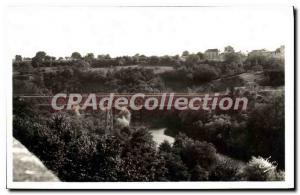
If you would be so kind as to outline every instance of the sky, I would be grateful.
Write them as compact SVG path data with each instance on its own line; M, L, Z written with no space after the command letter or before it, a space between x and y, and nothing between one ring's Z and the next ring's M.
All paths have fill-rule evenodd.
M187 7L82 7L61 7L25 6L23 7L10 7L6 11L6 22L5 37L8 44L9 52L12 56L19 54L25 57L33 57L37 51L44 51L49 55L59 57L70 56L72 52L77 51L83 55L87 53L102 54L107 54L111 56L134 55L138 53L148 55L173 55L180 54L185 50L192 52L203 52L207 49L217 48L223 51L225 46L231 45L238 51L246 52L255 49L263 49L274 50L287 42L291 28L289 20L293 20L291 7Z

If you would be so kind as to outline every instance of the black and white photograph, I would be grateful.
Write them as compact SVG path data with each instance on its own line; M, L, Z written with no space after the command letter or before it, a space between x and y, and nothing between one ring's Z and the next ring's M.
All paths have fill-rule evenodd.
M11 72L6 77L10 86L7 110L7 188L12 189L290 189L294 188L294 154L294 7L290 6L102 6L12 6L6 9L6 47Z

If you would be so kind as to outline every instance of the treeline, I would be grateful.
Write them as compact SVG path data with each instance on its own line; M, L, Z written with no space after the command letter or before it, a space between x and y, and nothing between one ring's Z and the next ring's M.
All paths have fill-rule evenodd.
M21 68L21 66L26 66L30 65L34 68L39 67L52 67L71 66L77 61L83 61L88 63L89 67L97 68L100 67L128 66L135 65L153 65L174 66L182 64L182 59L178 55L174 56L169 56L167 55L159 57L157 56L148 56L136 54L135 56L122 56L113 58L108 55L99 55L95 58L93 53L88 53L86 56L82 57L80 53L76 52L72 53L71 57L64 58L60 58L56 59L57 58L49 56L44 52L41 51L36 53L36 55L31 59L24 60L20 55L17 55L15 59L13 64L16 69Z
M14 85L16 89L20 88L21 92L32 91L39 94L39 88L54 92L71 91L81 92L91 88L95 92L105 90L101 87L97 87L96 82L105 83L105 86L118 87L117 83L123 81L117 81L111 77L115 75L110 72L118 72L114 74L117 75L126 70L117 70L113 67L122 67L127 68L135 64L138 69L128 69L130 77L128 80L133 80L141 84L131 84L131 88L138 86L136 90L145 88L149 88L145 92L157 91L152 87L145 86L145 83L140 83L139 74L143 74L144 70L139 70L145 67L158 67L171 66L174 70L163 71L154 81L161 81L159 91L164 84L165 89L170 88L170 90L186 90L187 86L193 86L206 83L216 79L236 75L245 72L252 72L263 71L265 74L265 79L260 85L279 86L284 84L284 59L275 58L261 54L245 56L239 53L231 52L224 54L224 61L217 61L207 60L204 54L200 52L195 54L184 51L181 56L148 56L143 55L127 56L111 58L109 55L99 55L94 58L94 54L90 53L82 57L80 53L76 52L72 53L71 57L66 59L48 56L45 52L39 52L30 60L24 60L21 56L17 55L13 63L13 69L16 74L14 78ZM101 71L96 71L95 67L109 67L109 72ZM116 91L125 91L126 86L122 86ZM151 71L146 71L151 77L155 77ZM27 86L22 88L21 84L25 82ZM55 79L54 83L47 79ZM117 85L106 85L110 83L114 83ZM135 70L138 74L133 74ZM125 78L126 74L122 73ZM133 88L130 92L135 91ZM122 80L122 77L117 80Z
M153 70L140 68L129 68L105 72L101 71L88 71L77 68L68 68L64 67L54 72L34 72L29 79L22 80L18 75L13 80L14 94L42 94L51 95L62 92L67 93L82 93L99 92L132 93L136 92L145 93L155 93L162 92L165 88L162 78L154 73Z
M282 67L284 63L284 59L271 57L262 53L254 55L249 55L247 56L241 53L231 52L224 53L222 59L216 60L212 60L206 57L206 55L200 52L196 53L189 53L188 51L184 51L181 55L168 56L170 55L158 56L148 56L137 54L133 56L121 56L112 58L108 55L98 55L96 58L93 53L89 53L83 56L78 52L73 52L70 57L61 58L63 57L56 58L48 55L42 51L38 51L33 58L23 58L19 55L16 56L13 62L13 66L15 70L22 69L26 69L27 65L33 68L40 67L53 67L72 66L78 61L84 61L88 67L96 68L103 67L128 66L136 65L147 66L169 66L178 67L184 65L209 64L234 65L244 66L246 70L253 70L272 69Z
M223 91L224 87L214 85L211 81L237 75L246 71L244 67L238 64L230 64L226 65L216 63L183 65L174 69L159 74L155 74L153 69L148 69L139 67L118 69L100 70L86 69L87 63L83 61L75 61L72 66L61 67L54 71L33 71L30 73L14 75L13 82L14 94L44 94L49 95L61 92L72 93L87 93L91 91L96 92L108 92L131 93L135 92L154 93L165 91L182 92L187 92L187 88L196 88L201 85L214 91ZM265 86L280 86L284 85L284 70L279 70L268 70L264 71L264 80L257 84ZM238 81L236 77L231 83L227 83L225 87L229 88L243 85L242 81Z

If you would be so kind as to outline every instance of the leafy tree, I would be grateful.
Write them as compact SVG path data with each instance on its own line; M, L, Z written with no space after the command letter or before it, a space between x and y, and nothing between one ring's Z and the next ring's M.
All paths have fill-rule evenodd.
M204 60L205 58L204 54L202 52L198 52L197 55L199 56L200 60Z
M34 69L33 68L30 62L20 62L18 68L16 70L22 73L27 74L33 72Z
M87 70L89 67L90 69L90 65L87 61L81 60L77 60L73 65L73 70L79 72Z
M181 159L180 155L177 154L172 151L168 151L160 150L160 155L162 156L166 163L167 172L166 176L169 181L186 181L190 180L191 175L188 169L188 168Z
M29 104L23 99L19 97L14 97L13 100L13 115L16 116L26 119L28 119L36 117L34 112L33 109L32 105Z
M190 54L189 53L188 51L183 51L182 55L180 56L185 57L186 57Z
M165 167L165 162L163 158L159 155L157 153L155 148L155 144L152 140L152 136L144 129L140 129L132 134L132 138L128 140L128 141L124 143L124 147L121 156L122 161L121 168L121 173L119 176L121 181L160 181L165 180L165 175L167 171Z
M16 55L15 58L16 63L17 62L21 62L22 60L22 56L20 55Z
M224 56L224 62L226 63L233 64L237 64L242 63L240 55L237 53L231 52L227 52L229 53L225 53Z
M249 68L250 65L250 67L258 65L262 65L262 66L266 65L267 61L268 61L267 56L259 53L255 54L250 54L247 56L246 63Z
M205 64L200 64L202 65L194 66L192 67L191 71L192 77L194 82L198 83L207 82L218 78L220 75L219 71L215 67Z
M110 89L115 89L119 92L158 92L163 88L162 83L159 77L158 76L154 74L153 70L148 69L134 68L127 68L125 69L117 70L112 73L108 78L107 85L110 86Z
M93 166L97 173L98 181L119 181L119 173L121 169L121 164L122 162L120 154L121 154L121 144L120 140L115 137L111 136L106 136L108 137L102 137L102 139L98 142L95 162L93 162Z
M164 152L169 153L172 151L172 147L169 142L165 140L164 142L160 144L159 149L160 152Z
M216 181L239 181L241 178L239 176L242 165L241 165L242 163L227 157L221 159L219 158L215 167L210 173L209 178L209 180Z
M186 57L186 64L188 65L192 65L196 64L200 62L200 58L199 55L195 54L191 54L187 56Z
M149 64L151 65L155 65L159 64L160 61L159 57L155 56L151 56L149 60Z
M36 53L35 57L32 58L32 66L34 67L38 67L42 66L43 61L44 62L46 55L47 54L43 51L40 51Z
M71 54L71 58L77 60L83 59L82 58L82 57L80 53L78 52L74 52Z
M209 170L215 164L216 160L216 150L213 144L205 142L195 141L183 134L179 134L176 138L173 146L175 151L179 154L180 154L182 161L186 164L190 171L198 165L205 169L205 170Z
M252 157L252 158L242 170L243 171L239 174L242 178L242 180L251 181L279 181L284 180L284 176L283 172L279 171L277 171L276 167L273 163L268 160L270 159L265 159L261 157Z
M207 181L209 178L209 171L203 168L199 165L196 165L191 171L191 179L189 180L194 181Z
M92 53L88 53L84 58L85 61L89 63L92 63L94 59L94 54Z
M38 59L39 59L43 60L46 56L46 53L44 51L40 51L38 52L37 52L35 57Z

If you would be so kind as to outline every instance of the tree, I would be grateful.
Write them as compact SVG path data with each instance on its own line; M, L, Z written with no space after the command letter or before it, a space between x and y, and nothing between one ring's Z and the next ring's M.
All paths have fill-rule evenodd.
M119 66L123 66L126 65L126 61L125 58L121 57L120 57L116 58L116 59Z
M125 142L123 150L121 156L122 162L120 170L121 170L119 177L121 181L162 181L166 179L165 177L167 170L165 166L165 162L163 158L156 152L155 148L155 144L152 139L152 137L149 132L145 129L138 129L132 134L132 138Z
M92 53L88 53L84 58L84 60L90 63L94 60L94 54Z
M250 66L260 65L264 66L267 62L267 56L266 56L261 53L254 53L252 54L248 54L248 56L246 60L246 62L248 65L248 66L252 67Z
M224 55L224 62L231 64L236 64L241 63L241 58L238 53L230 52L226 53Z
M194 181L207 181L209 178L209 171L203 168L199 165L196 165L191 171L191 179L189 180Z
M74 52L71 54L71 58L77 60L83 59L82 58L82 57L80 53L78 52Z
M191 176L190 172L189 172L188 168L181 159L180 155L177 154L173 152L174 151L168 152L160 151L160 154L166 162L167 174L166 176L169 181L189 181Z
M91 65L87 62L82 60L78 60L80 61L75 62L73 67L77 69L75 70L85 70L89 68L90 66Z
M223 155L220 159L220 156L215 167L214 168L210 173L209 180L216 181L239 181L240 179L240 177L238 175L239 172L244 165L244 164L239 161L231 159L231 158L224 156L223 158Z
M120 140L115 137L111 136L109 136L106 138L103 136L101 141L97 143L96 161L95 161L93 166L95 171L97 172L97 176L100 177L96 180L101 181L119 181L119 175L121 168L122 162L120 154L121 154L122 150Z
M259 156L260 157L252 157L250 161L247 164L242 170L240 174L242 178L242 180L251 181L279 181L284 180L284 173L280 171L277 171L276 166L274 163L269 161L269 159L265 159Z
M21 62L22 60L22 56L20 55L16 55L15 58L16 63L17 62Z
M28 74L28 73L33 71L33 68L30 62L21 62L18 67L18 71L22 72L20 73Z
M166 163L166 167L168 171L167 174L167 179L171 181L188 181L190 177L190 172L189 174L188 168L182 161L180 155L174 152L172 146L166 141L162 143L159 148L159 154L162 156Z
M40 51L36 53L35 57L32 58L32 66L35 67L40 67L45 60L46 54L44 51Z
M183 51L182 55L180 56L185 57L186 57L190 54L189 53L188 51Z
M165 140L164 142L160 144L159 149L160 152L165 152L170 153L172 151L172 147L169 142Z
M105 59L105 56L103 55L97 55L97 60L101 60Z
M39 59L43 60L46 56L46 53L44 51L40 51L38 52L37 52L35 57L38 59Z
M56 58L52 56L46 55L44 59L46 61L55 61Z
M205 57L203 53L202 52L198 52L197 54L201 60L205 59Z
M191 65L199 63L200 59L199 55L195 54L191 54L187 56L186 59L186 63L187 65Z
M173 147L177 154L179 154L181 158L184 163L188 168L190 170L194 169L197 165L208 171L213 167L216 162L216 150L213 144L205 142L195 141L192 139L183 134L179 134L176 138Z
M193 81L196 82L201 82L199 83L210 81L219 77L220 75L219 70L213 66L206 64L201 64L199 65L191 67L193 68L189 71L191 71Z
M149 60L149 64L152 65L157 65L160 61L159 57L155 56L151 56Z

